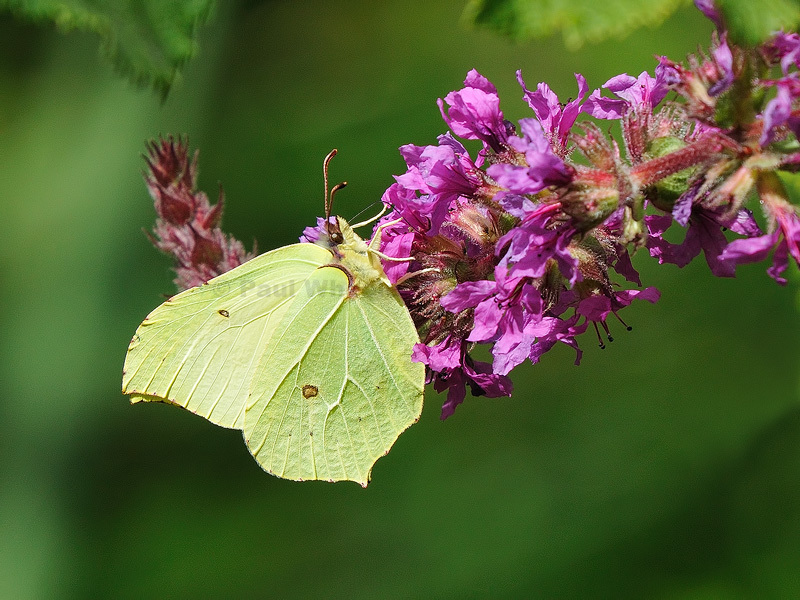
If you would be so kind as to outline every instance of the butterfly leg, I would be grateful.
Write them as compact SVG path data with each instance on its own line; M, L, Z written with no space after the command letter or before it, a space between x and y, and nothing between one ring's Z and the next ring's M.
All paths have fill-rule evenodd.
M369 251L386 261L399 262L410 262L416 260L412 257L400 258L389 256L381 252L376 249L380 241L382 231L386 228L397 224L403 222L403 218L398 218L398 219L387 222L378 227L368 246Z

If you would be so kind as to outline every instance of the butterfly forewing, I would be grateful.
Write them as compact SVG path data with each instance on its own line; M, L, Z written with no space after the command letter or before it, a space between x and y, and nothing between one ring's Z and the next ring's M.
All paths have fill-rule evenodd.
M221 426L242 428L244 407L254 370L278 324L307 279L322 265L330 261L331 252L312 244L295 244L266 253L202 285L180 293L154 310L139 327L130 344L124 367L123 392L131 395L131 401L165 401L182 406Z
M409 360L417 335L408 312L396 291L377 280L361 290L351 289L347 275L339 268L323 267L310 276L276 329L271 342L253 377L244 420L244 433L250 450L265 470L288 479L352 480L366 486L374 462L389 450L399 434L418 419L422 408L424 367Z

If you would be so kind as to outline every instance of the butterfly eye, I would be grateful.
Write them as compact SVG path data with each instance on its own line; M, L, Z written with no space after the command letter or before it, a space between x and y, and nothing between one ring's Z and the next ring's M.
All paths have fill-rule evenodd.
M330 241L334 244L338 245L343 243L344 239L342 234L339 230L334 232L330 233Z

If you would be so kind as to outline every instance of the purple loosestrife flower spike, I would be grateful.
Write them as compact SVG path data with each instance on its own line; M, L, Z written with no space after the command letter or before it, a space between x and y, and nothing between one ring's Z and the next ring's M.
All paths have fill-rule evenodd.
M702 251L713 275L732 278L738 263L760 260L773 253L769 274L781 283L790 257L800 260L800 212L779 184L776 171L796 172L800 166L800 35L782 32L755 49L730 43L714 2L697 0L696 4L717 26L708 52L688 57L686 65L659 56L653 74L616 75L590 94L585 79L576 73L578 97L563 105L545 82L529 88L518 71L516 76L535 118L522 118L515 127L504 118L495 86L475 70L469 72L462 87L437 102L449 132L439 137L438 145L401 147L407 169L383 195L392 212L383 219L382 251L387 257L413 260L383 263L390 280L396 283L421 336L411 359L425 364L434 389L447 392L441 415L447 418L465 398L466 389L489 398L511 393L511 370L526 360L535 363L559 342L576 350L576 365L583 356L577 340L591 324L602 346L612 339L612 315L630 330L618 314L635 299L657 302L660 291L644 286L630 259L635 248L646 247L659 262L685 266ZM744 205L758 196L768 221L765 235ZM623 144L618 144L596 121L619 119ZM471 353L476 344L488 344L494 358L491 365L473 360ZM481 140L482 148L474 159L459 140ZM682 243L667 240L664 233L678 227L686 229ZM626 290L623 279L640 288Z
M181 290L199 285L249 260L255 254L248 254L240 242L222 232L219 227L224 204L224 197L221 187L217 204L211 205L205 193L196 190L197 166L197 152L190 158L186 139L169 137L148 143L146 182L158 215L151 239L158 249L175 257L175 285Z

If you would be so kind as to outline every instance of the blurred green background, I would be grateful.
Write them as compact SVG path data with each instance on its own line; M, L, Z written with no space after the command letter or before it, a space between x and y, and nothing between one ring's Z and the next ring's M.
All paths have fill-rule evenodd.
M333 146L340 150L330 177L351 183L337 198L337 212L348 218L373 204L404 166L396 148L404 143L429 144L445 129L434 100L459 87L474 66L498 86L507 118L530 116L513 75L521 67L530 87L544 79L566 100L577 93L572 73L582 71L593 89L615 74L653 69L655 53L680 59L708 41L711 25L692 9L681 10L658 30L641 29L629 37L566 52L559 38L517 45L483 31L467 31L458 24L463 3L442 0L322 2L222 2L200 36L200 50L165 101L115 76L90 33L63 34L0 15L0 598L428 597L771 598L800 596L800 429L797 285L781 289L766 276L764 264L740 267L736 280L713 279L702 259L682 270L636 255L645 283L662 289L662 301L625 310L631 334L612 324L617 341L602 352L587 333L583 365L574 367L572 351L559 347L537 365L518 368L512 399L469 398L446 423L438 420L442 397L429 392L422 418L376 466L371 485L284 482L260 471L238 434L166 405L130 405L119 391L122 364L131 334L145 315L173 290L169 259L157 253L142 233L155 219L141 176L144 141L161 134L187 133L200 154L200 187L214 196L220 180L228 196L224 229L265 250L292 242L322 212L321 160Z

